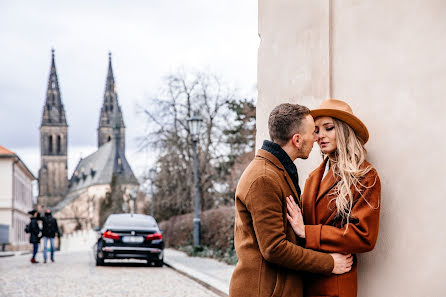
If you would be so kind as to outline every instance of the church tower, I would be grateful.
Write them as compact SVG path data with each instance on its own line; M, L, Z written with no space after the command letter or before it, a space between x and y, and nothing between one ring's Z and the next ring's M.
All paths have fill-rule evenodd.
M114 138L113 125L113 119L114 109L117 105L117 116L120 120L119 128L120 146L121 150L125 153L125 128L122 114L120 106L117 103L117 96L115 80L114 78L111 59L111 53L109 53L109 57L108 72L106 82L103 105L101 109L99 121L98 134L98 147L99 147L108 142Z
M68 182L67 173L67 132L68 127L66 119L64 107L62 103L55 63L54 49L52 49L52 59L45 102L40 130L41 166L39 172L39 191L38 204L45 206L52 207L62 200L67 191Z

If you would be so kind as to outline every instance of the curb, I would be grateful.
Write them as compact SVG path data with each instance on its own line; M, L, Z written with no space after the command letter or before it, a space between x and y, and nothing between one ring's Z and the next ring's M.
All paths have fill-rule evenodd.
M0 254L0 258L3 257L20 256L25 255L29 255L33 253L29 251L15 251L13 252L1 252Z
M228 297L228 290L227 285L216 279L210 276L204 274L180 264L164 259L164 264L170 268L191 279L195 281L208 289L214 293L220 296L224 297Z

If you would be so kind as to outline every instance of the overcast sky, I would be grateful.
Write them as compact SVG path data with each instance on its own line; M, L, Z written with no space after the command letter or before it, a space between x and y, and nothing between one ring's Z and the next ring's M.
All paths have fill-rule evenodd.
M143 132L143 120L136 115L136 104L143 104L146 98L157 93L162 84L162 77L180 68L210 71L216 73L247 95L255 94L257 53L259 39L257 33L257 0L196 0L92 1L85 0L71 1L0 1L0 127L0 144L17 153L37 177L40 164L39 131L51 61L51 47L55 48L57 72L69 127L69 174L81 156L85 157L97 149L97 129L100 109L102 105L108 61L108 52L111 51L119 102L123 111L126 128L127 157L138 175L149 161L151 157L145 153L136 153L137 143L135 138Z

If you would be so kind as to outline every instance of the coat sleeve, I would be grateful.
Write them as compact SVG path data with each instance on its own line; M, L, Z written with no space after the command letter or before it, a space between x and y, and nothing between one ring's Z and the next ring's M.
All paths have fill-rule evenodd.
M376 174L369 174L362 184L365 186L361 194L357 193L358 197L352 209L351 217L354 218L348 225L342 228L326 225L305 225L306 239L305 247L316 250L328 252L347 253L362 253L370 251L374 248L378 235L380 206L381 186L379 176Z
M254 230L261 254L266 261L291 269L311 272L325 274L329 275L332 271L334 266L333 258L328 254L318 252L298 246L286 239L284 221L282 192L276 181L268 177L263 176L256 179L251 186L246 197L246 206L252 217Z

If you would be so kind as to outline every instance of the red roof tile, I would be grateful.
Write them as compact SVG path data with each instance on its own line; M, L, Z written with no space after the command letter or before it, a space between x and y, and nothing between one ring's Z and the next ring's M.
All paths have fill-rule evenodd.
M15 153L11 151L0 145L0 155L12 155L10 156L16 155Z

